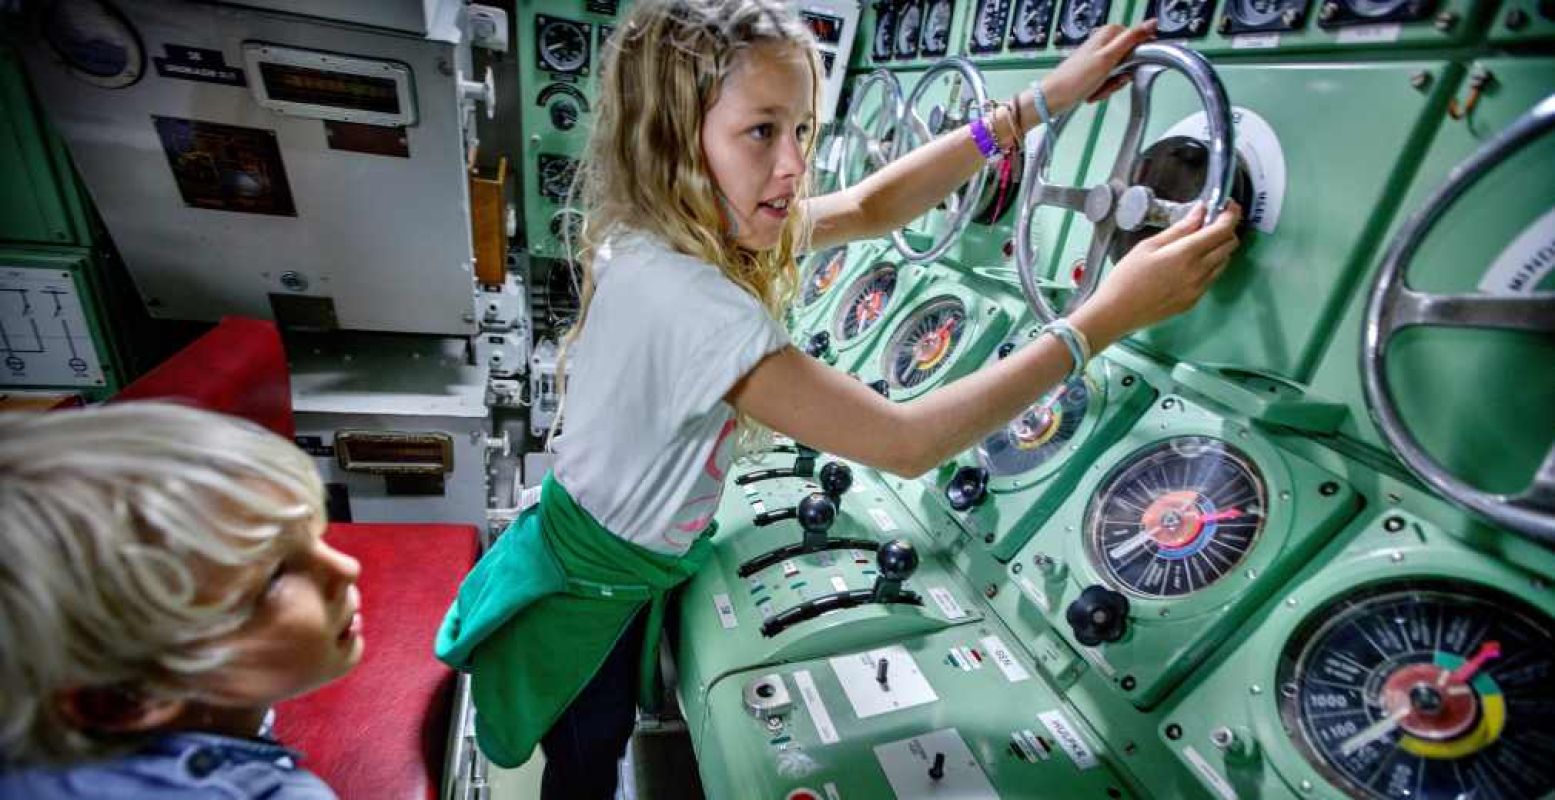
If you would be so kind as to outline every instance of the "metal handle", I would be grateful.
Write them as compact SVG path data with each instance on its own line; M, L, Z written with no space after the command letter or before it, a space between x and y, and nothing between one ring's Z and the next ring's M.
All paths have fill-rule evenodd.
M867 166L866 175L889 163L892 154L886 148L885 137L893 131L902 112L903 96L899 80L895 74L883 69L878 69L858 82L843 123L842 160L838 173L838 184L843 190L851 187L848 164L861 163ZM883 112L878 109L873 121L861 118L870 109L867 100L873 90L882 93ZM862 146L863 152L855 156L855 151Z
M1119 230L1131 231L1147 225L1171 224L1186 214L1191 205L1158 199L1149 187L1128 184L1141 158L1141 146L1149 118L1151 89L1157 77L1167 69L1179 72L1189 81L1203 106L1208 126L1209 166L1198 200L1206 206L1206 224L1212 221L1227 204L1234 176L1234 146L1230 104L1217 73L1205 58L1192 50L1169 44L1147 44L1137 47L1130 59L1116 69L1113 76L1131 73L1130 114L1119 151L1106 182L1088 188L1060 186L1052 182L1049 172L1058 139L1075 112L1072 108L1052 122L1027 160L1019 197L1015 236L1015 253L1020 284L1033 313L1044 322L1051 322L1092 296L1114 238ZM1042 293L1029 233L1038 207L1046 204L1082 214L1093 226L1092 239L1087 251L1086 268L1065 309L1055 309Z
M1360 366L1367 406L1378 429L1400 460L1420 479L1448 499L1496 523L1548 546L1555 545L1555 447L1547 454L1526 491L1516 495L1493 494L1478 489L1452 475L1425 451L1404 425L1391 392L1386 361L1386 345L1396 332L1411 326L1492 328L1526 331L1555 336L1555 292L1537 292L1517 298L1478 294L1436 295L1411 290L1404 279L1419 246L1452 205L1489 172L1535 140L1555 129L1555 94L1545 98L1453 170L1448 179L1406 221L1390 243L1367 302Z
M933 140L948 123L960 124L956 114L960 107L970 107L969 119L983 114L988 102L986 83L980 70L964 57L954 56L939 60L923 74L902 106L891 153L893 160L908 151ZM936 260L964 232L971 219L975 200L982 196L991 172L991 162L985 162L973 177L947 199L950 223L940 237L932 239L928 247L921 251L914 248L899 229L892 232L893 243L898 252L909 262L920 263ZM946 106L934 109L927 121L917 113L917 106L937 80L946 73L954 73L960 80Z

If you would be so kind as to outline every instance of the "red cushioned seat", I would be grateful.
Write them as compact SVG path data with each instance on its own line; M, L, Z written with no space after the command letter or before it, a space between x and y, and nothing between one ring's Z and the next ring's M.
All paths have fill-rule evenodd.
M455 675L431 655L438 625L477 555L475 528L455 525L331 524L326 535L327 542L362 561L360 587L365 648L363 661L347 676L307 696L277 706L276 737L305 755L304 766L317 774L344 799L437 798L450 723Z
M331 544L359 560L365 650L361 663L344 679L277 707L277 737L304 754L304 765L327 782L343 800L434 800L438 798L455 694L456 675L433 657L433 646L440 619L478 555L478 531L471 525L384 523L380 524L331 524L325 536ZM285 353L274 323L229 316L206 334L121 392L114 400L173 398L255 421L290 439L295 433Z
M183 399L201 407L254 421L289 439L295 435L295 429L286 359L280 336L273 322L237 317L226 317L211 330L118 393L112 401L147 399Z

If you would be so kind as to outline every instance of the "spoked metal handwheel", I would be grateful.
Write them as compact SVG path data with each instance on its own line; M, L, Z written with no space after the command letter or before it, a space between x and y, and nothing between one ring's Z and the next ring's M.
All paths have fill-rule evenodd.
M840 188L846 189L892 160L893 139L903 104L902 88L896 75L883 69L878 69L858 82L843 123L842 136L842 151L837 177ZM860 174L852 174L854 164L863 166Z
M1028 156L1021 186L1015 237L1015 253L1022 288L1034 313L1043 321L1053 321L1088 298L1094 291L1116 236L1150 226L1164 227L1185 216L1192 205L1158 198L1149 186L1129 184L1141 159L1141 144L1149 121L1151 92L1155 81L1167 68L1179 72L1189 80L1204 109L1208 125L1208 163L1204 184L1196 200L1206 205L1206 224L1225 207L1236 172L1230 104L1215 69L1197 52L1172 45L1141 44L1115 74L1132 73L1129 96L1132 106L1122 142L1106 182L1085 189L1054 184L1049 173L1058 141L1074 110L1055 118L1034 152ZM1055 308L1042 291L1029 235L1038 206L1055 206L1083 214L1094 226L1082 276L1064 309Z
M963 57L949 57L935 63L919 80L905 102L898 124L892 154L893 159L929 142L939 135L983 114L988 100L985 81L977 67ZM949 222L942 234L921 251L912 246L899 229L892 234L894 245L904 258L913 262L927 262L939 257L965 230L975 212L989 178L991 162L986 162L973 177L944 200ZM927 109L921 107L940 86L949 86L949 97Z
M1401 330L1410 326L1455 327L1512 330L1555 336L1555 292L1535 292L1521 296L1474 294L1430 294L1410 289L1404 278L1420 244L1451 206L1494 168L1526 146L1555 129L1555 97L1547 97L1452 171L1451 175L1404 224L1390 244L1367 302L1360 367L1369 412L1386 441L1407 467L1440 494L1498 524L1549 545L1555 545L1555 447L1545 456L1529 487L1517 496L1484 492L1457 478L1427 453L1403 423L1389 384L1386 357L1388 342Z

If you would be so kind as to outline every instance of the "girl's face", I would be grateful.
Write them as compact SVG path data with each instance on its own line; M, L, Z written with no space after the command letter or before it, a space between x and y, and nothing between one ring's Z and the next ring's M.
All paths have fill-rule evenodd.
M732 66L713 105L707 111L701 132L701 146L720 197L726 229L738 244L755 251L775 248L788 215L797 211L792 203L806 168L804 149L813 125L811 110L812 77L809 56L798 46L782 43L762 43L743 51Z

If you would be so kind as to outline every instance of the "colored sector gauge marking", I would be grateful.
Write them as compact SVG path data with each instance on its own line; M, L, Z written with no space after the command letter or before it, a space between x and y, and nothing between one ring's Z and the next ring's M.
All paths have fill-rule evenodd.
M895 266L881 265L863 277L851 287L839 311L834 338L843 341L850 341L858 338L871 329L884 316L897 285L897 272Z
M1147 597L1178 597L1204 589L1233 571L1247 557L1264 526L1266 489L1258 469L1248 457L1230 445L1211 437L1183 436L1169 439L1134 452L1114 471L1091 502L1086 523L1087 546L1092 560L1122 589Z
M842 273L848 253L848 248L844 246L822 251L810 259L810 270L803 285L802 306L810 306L826 295L831 290Z
M1022 474L1040 466L1062 451L1075 435L1084 419L1093 392L1086 378L1078 378L1056 387L1003 428L986 438L979 447L979 459L992 477L1002 477Z
M1555 787L1555 647L1549 618L1508 594L1463 583L1399 581L1368 588L1320 609L1286 644L1279 667L1280 711L1284 727L1308 761L1333 783L1353 797L1434 800L1546 797Z
M885 355L888 360L888 375L892 385L901 388L913 388L936 375L938 371L951 361L951 354L955 352L964 332L967 316L965 306L956 298L943 298L919 308L899 326Z

